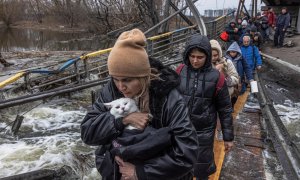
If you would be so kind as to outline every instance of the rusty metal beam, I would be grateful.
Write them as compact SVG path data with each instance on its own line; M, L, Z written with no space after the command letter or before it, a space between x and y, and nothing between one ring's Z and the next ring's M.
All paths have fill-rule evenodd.
M80 90L103 84L104 84L110 79L108 78L103 80L98 80L92 81L74 86L68 87L63 87L59 89L55 89L47 92L48 93L42 93L44 92L33 94L34 95L23 96L19 98L15 98L3 101L0 102L0 109L4 109L10 107L18 105L21 105L26 103L53 97L63 94Z

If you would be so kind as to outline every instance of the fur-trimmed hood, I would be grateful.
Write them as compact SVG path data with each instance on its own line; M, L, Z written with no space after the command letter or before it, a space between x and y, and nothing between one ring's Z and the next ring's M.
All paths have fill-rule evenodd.
M150 57L149 56L149 60L151 68L154 68L158 70L159 75L159 79L157 80L152 80L150 84L150 93L156 97L163 97L169 94L170 91L175 88L180 84L180 79L178 74L173 70L169 67L165 66L158 60L154 58ZM112 80L111 83L111 84L114 90L115 96L119 98L123 97L123 96L118 90Z
M160 61L150 57L149 59L151 68L154 68L158 70L160 75L160 77L159 75L160 80L152 80L151 82L150 89L150 93L152 93L156 96L157 96L161 97L167 95L171 90L177 87L180 83L180 79L178 74L173 70L169 67L163 65Z
M212 50L217 50L218 52L219 58L221 58L223 56L222 51L222 49L218 41L213 39L214 40L210 40L210 42Z

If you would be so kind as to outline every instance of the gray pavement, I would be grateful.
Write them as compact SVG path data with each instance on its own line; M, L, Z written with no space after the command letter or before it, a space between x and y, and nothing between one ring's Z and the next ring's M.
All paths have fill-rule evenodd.
M294 44L294 46L292 47L286 47L278 48L274 47L273 42L269 42L265 44L265 47L264 47L262 52L269 55L280 59L284 61L288 62L292 64L300 67L300 35L295 35L289 38L286 37L284 41L287 42L291 39Z

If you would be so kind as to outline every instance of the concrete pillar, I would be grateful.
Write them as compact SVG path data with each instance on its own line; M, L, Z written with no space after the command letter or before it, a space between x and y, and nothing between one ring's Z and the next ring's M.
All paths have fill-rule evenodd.
M298 16L297 27L297 31L300 32L300 7L299 5Z

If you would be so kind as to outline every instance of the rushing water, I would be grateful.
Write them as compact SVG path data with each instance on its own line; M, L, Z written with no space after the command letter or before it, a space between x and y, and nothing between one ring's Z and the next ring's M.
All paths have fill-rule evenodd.
M58 169L62 167L68 167L71 169L72 179L99 179L100 177L94 166L94 157L93 155L94 149L86 145L81 141L80 134L80 124L87 111L86 107L90 104L89 90L79 93L74 93L71 99L59 98L47 103L39 105L38 107L33 109L24 115L24 119L17 137L12 136L10 126L0 133L0 178L4 177L41 169ZM1 112L1 116L0 129L5 128L8 124L14 120L16 115L11 113L6 114ZM20 115L25 112L19 112Z
M285 100L284 104L276 104L275 107L283 123L287 129L292 139L299 149L300 149L300 106L300 102L293 102L290 100Z

